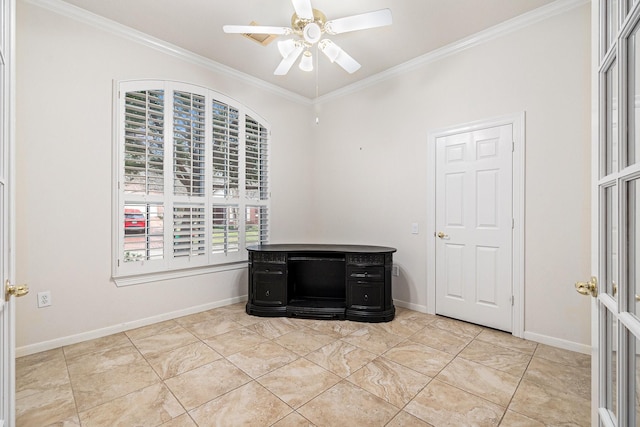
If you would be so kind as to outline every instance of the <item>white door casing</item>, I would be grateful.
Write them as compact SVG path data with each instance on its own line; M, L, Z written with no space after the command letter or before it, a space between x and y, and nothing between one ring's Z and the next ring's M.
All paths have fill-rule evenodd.
M15 359L14 314L15 298L8 297L5 293L5 280L13 280L14 255L11 251L14 231L13 222L13 204L14 198L12 182L13 166L14 116L14 56L15 0L0 0L0 82L1 86L0 93L0 238L1 242L0 251L0 280L2 280L2 290L0 294L0 427L13 427L15 423Z
M427 199L430 207L427 222L428 241L427 274L427 311L457 318L512 332L514 336L522 337L523 333L524 239L524 113L461 125L433 132L429 134L428 190Z

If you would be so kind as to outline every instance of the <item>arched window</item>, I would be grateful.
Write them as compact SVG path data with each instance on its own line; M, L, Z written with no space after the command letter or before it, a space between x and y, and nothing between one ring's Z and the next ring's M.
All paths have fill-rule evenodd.
M114 278L236 263L247 260L246 245L267 243L269 226L269 126L260 116L235 101L208 89L177 82L144 80L121 82L116 87L117 109L115 116L117 177L115 185L114 256Z

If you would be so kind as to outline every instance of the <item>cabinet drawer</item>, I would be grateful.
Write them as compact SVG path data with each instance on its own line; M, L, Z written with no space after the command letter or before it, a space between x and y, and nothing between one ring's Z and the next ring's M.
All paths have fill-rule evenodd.
M286 265L272 264L255 264L252 269L253 274L277 275L284 276L286 269Z
M382 282L354 281L348 281L347 304L348 308L376 310L381 310L383 305L383 291L384 287Z
M255 265L252 271L252 280L254 288L253 303L257 305L270 306L281 306L286 304L286 267L282 265L274 265L266 264L264 265Z
M285 304L286 292L286 284L282 281L259 280L254 282L255 286L254 302L256 305L273 306L280 306Z
M359 280L380 281L384 281L384 267L349 267L347 273L349 280Z

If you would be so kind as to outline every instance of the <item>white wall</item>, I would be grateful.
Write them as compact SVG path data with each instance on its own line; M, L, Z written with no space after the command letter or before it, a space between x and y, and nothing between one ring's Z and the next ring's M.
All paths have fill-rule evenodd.
M216 73L21 1L17 11L17 227L16 279L20 283L29 283L30 295L17 300L17 345L19 354L33 351L143 323L148 319L208 304L223 304L241 299L247 292L246 269L118 288L111 279L112 165L112 82L121 79L152 78L183 81L204 86L239 100L272 124L272 240L308 240L310 207L308 187L310 179L310 103L301 104L224 74ZM36 293L50 289L53 305L47 308L37 309Z
M17 337L18 355L121 329L177 313L237 300L247 293L245 269L150 284L117 288L111 280L111 148L112 80L154 78L186 81L214 89L246 104L272 123L272 242L326 242L388 245L399 248L394 260L401 267L401 276L394 279L394 299L417 308L426 308L427 247L426 220L427 134L434 129L526 111L526 281L525 330L531 337L580 345L589 343L589 300L574 293L573 282L589 277L589 71L589 7L582 7L340 98L329 99L313 108L224 74L217 73L20 1L17 16L17 282L30 284L31 294L17 301ZM36 293L45 290L52 290L52 307L36 309ZM419 223L421 234L410 234L412 222ZM316 111L321 125L311 124Z
M401 267L401 276L394 279L393 295L399 302L427 309L426 280L427 240L426 229L427 205L427 138L428 132L460 124L522 112L526 113L525 333L528 337L576 348L590 344L590 301L574 292L573 283L590 277L590 189L590 9L586 5L385 81L365 90L321 103L317 108L320 119L313 148L316 225L317 239L329 242L333 241L388 245L398 248L393 260ZM411 225L419 223L421 234L411 235Z

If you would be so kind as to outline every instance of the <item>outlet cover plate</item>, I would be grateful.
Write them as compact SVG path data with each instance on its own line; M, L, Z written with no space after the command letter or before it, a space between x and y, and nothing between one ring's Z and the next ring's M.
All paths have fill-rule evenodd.
M51 305L51 292L49 291L45 291L43 292L39 292L37 295L37 300L38 308L41 308L46 307Z

